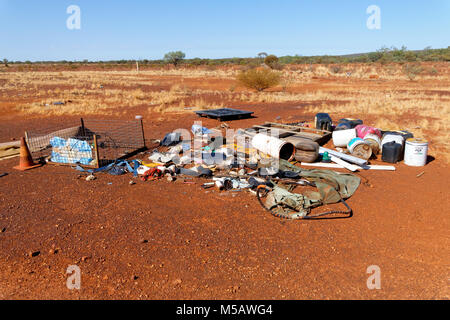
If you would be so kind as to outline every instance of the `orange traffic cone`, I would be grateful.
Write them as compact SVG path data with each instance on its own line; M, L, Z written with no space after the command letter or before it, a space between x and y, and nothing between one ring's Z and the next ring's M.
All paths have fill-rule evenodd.
M42 166L42 164L36 164L34 163L31 155L24 137L21 138L20 157L20 161L19 166L16 166L13 168L18 170L23 171L31 169Z

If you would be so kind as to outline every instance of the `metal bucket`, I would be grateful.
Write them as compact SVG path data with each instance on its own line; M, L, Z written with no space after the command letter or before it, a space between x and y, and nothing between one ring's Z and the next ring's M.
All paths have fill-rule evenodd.
M415 166L419 167L421 166L425 166L427 161L428 147L428 142L422 139L416 138L411 138L406 140L405 149L404 161L406 165L411 166Z
M367 134L364 139L366 142L370 144L373 154L376 155L380 152L381 146L381 141L379 137L375 134Z
M360 138L353 138L349 143L347 147L350 152L353 156L367 160L371 157L372 153L372 150L370 144Z

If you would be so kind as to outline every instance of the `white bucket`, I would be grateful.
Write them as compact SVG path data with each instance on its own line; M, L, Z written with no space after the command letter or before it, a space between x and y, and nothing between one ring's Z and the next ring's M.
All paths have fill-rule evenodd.
M274 137L262 134L256 134L252 139L252 144L254 148L263 153L269 155L274 158L288 160L292 160L294 156L295 152L295 148L293 144L289 142L278 139Z
M371 147L374 155L378 154L381 148L381 141L378 135L374 134L367 134L364 138L365 141L370 144Z
M401 135L391 134L385 134L382 139L381 144L381 150L383 146L386 143L394 141L395 143L400 144L403 148L404 144L404 139Z
M422 139L416 138L411 138L406 140L405 148L404 161L406 165L411 166L416 166L418 167L425 166L427 161L428 147L428 142Z
M334 131L332 135L333 143L335 147L346 147L351 140L357 137L357 134L355 129L349 129L347 130L342 130Z

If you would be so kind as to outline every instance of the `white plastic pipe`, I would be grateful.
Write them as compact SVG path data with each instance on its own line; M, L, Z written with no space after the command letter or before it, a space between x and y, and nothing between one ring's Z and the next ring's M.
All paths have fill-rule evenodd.
M274 137L262 134L256 134L252 139L252 146L259 151L266 154L278 159L291 160L293 157L295 152L295 148L292 143L278 139Z
M301 166L318 167L328 168L343 169L344 167L338 164L334 163L306 163L302 162L301 165Z
M396 168L394 166L382 165L365 165L361 167L361 168L365 170L375 170L392 171L396 171Z
M303 163L302 161L301 165L304 166L315 167L319 167L337 169L344 169L344 167L343 166L336 163ZM396 169L394 166L376 165L365 165L359 168L362 170L375 170L392 171L396 171Z
M335 156L331 155L330 157L331 161L332 161L353 172L354 172L362 168L355 165L353 165Z
M323 152L327 152L330 154L328 155L333 155L339 158L356 164L361 166L367 163L367 160L362 159L349 155L330 149L322 147L320 147L319 152L321 154L325 153Z

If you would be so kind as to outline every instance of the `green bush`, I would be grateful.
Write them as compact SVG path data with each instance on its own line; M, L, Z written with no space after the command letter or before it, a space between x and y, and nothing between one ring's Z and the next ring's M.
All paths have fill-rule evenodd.
M243 71L238 75L237 80L247 88L254 89L260 92L264 90L275 86L280 83L281 77L279 73L268 69L251 69L246 71Z
M183 61L186 55L182 52L181 51L178 51L174 52L170 52L166 54L165 53L164 59L166 62L172 64L176 67L177 67L177 65Z

